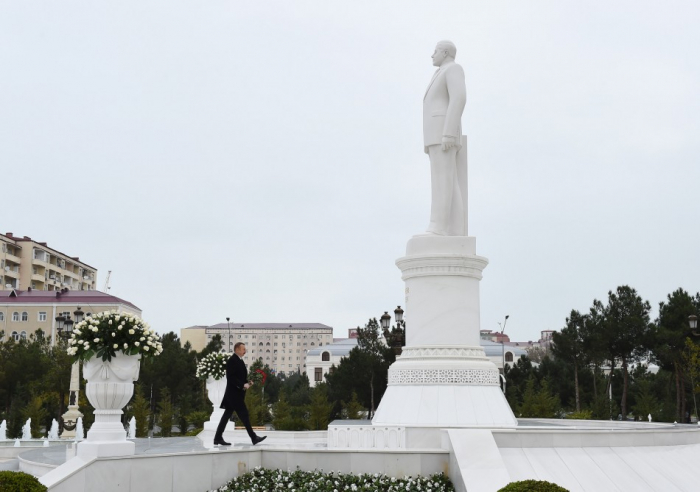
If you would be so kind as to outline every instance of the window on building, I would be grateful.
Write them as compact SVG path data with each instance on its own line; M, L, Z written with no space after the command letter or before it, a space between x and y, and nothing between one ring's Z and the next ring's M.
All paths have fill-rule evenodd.
M28 312L22 312L22 321L24 322L28 321Z
M26 331L22 331L20 335L20 337L22 340L26 340L27 338L27 333Z
M260 341L259 346L263 347L261 346L264 346L263 342L261 342Z
M0 312L0 321L4 321L4 313L2 312Z
M12 319L13 322L18 322L20 320L19 316L19 312L13 312Z
M511 352L506 352L505 355L505 361L508 362L513 362L513 353Z
M38 315L38 321L42 322L47 320L47 313L45 312L39 312Z
M317 383L318 382L322 381L322 368L318 367L316 368L315 369L315 375L314 379Z
M18 341L19 340L19 336L18 332L14 331L13 331L11 335L11 337L14 341Z
M322 353L322 361L330 361L330 355L328 351Z

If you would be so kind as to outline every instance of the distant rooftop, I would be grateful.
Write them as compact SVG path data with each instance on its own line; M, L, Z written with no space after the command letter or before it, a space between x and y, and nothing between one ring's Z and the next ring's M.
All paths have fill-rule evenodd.
M97 269L80 260L80 258L76 257L70 256L49 246L44 242L37 241L28 236L19 237L15 236L12 232L6 232L4 235L0 234L1 235L6 238L16 242L27 242L31 241L57 254L64 256L92 269L97 271ZM21 247L18 243L17 246L21 249Z
M348 356L351 350L357 346L358 342L358 338L348 338L337 341L334 341L333 343L315 348L308 351L306 355L321 355L322 352L328 352L335 356Z
M248 329L277 329L281 330L286 329L306 329L310 330L319 329L333 329L330 326L319 323L251 323L231 322L230 327L233 329L239 329L243 328ZM229 327L229 324L225 322L226 323L220 323L206 327L209 328L225 329Z
M87 306L94 304L115 304L119 303L130 306L137 310L142 310L130 302L109 294L95 290L64 290L55 291L33 290L22 291L18 290L10 290L8 291L0 291L0 303L14 303L21 304L25 303L42 304L52 303L81 304Z

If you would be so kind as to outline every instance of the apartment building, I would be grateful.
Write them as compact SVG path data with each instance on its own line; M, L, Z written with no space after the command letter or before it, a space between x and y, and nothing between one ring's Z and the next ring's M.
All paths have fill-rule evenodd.
M65 288L63 290L49 291L34 290L30 289L23 291L18 290L0 291L0 330L3 334L1 341L26 339L40 328L55 343L57 334L55 317L69 314L74 319L73 313L80 307L86 317L101 312L111 310L132 314L141 317L141 310L130 302L96 290L84 291L72 291Z
M18 237L10 232L0 235L0 290L28 290L59 291L63 289L88 291L96 289L97 275L97 269L83 262L77 257L73 257L49 247L47 243L34 241L29 236Z
M214 335L219 334L224 342L224 349L231 352L236 342L242 342L246 343L247 353L243 360L249 365L260 359L278 374L288 374L296 372L306 373L306 353L318 347L327 345L333 342L333 327L318 323L232 323L221 323L209 326L195 326L181 329L181 341L183 345L189 341L194 350L200 351L209 343Z

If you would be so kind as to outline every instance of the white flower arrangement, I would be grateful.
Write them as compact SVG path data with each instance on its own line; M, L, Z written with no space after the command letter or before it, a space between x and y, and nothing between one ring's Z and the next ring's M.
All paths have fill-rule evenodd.
M112 310L103 312L86 318L74 327L67 352L75 361L80 360L86 361L94 357L100 358L104 361L110 361L119 351L128 356L140 354L145 357L160 355L163 350L160 338L150 326L137 316Z
M210 377L216 380L220 380L226 376L226 364L228 360L232 355L232 353L224 352L220 352L216 353L211 353L204 357L198 364L196 370L196 377L207 380Z
M229 492L258 491L262 492L281 491L326 491L330 492L351 491L376 492L454 492L454 488L449 478L442 473L424 477L423 476L398 478L392 477L382 474L364 474L360 475L327 473L317 470L306 472L298 469L294 471L274 470L257 467L252 471L233 479L225 485L210 492Z

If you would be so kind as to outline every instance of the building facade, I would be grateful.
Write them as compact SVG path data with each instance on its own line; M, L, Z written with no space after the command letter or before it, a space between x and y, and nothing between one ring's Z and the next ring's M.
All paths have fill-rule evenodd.
M72 316L79 306L87 317L100 312L111 310L132 314L141 317L141 309L129 302L114 296L96 290L84 291L73 291L65 289L54 291L28 290L22 291L18 290L0 291L0 330L3 334L1 341L26 339L40 329L55 343L57 334L55 318L62 314Z
M44 242L37 242L26 236L20 238L15 236L10 232L0 235L0 290L28 290L59 291L64 289L88 291L96 289L97 275L97 269L83 262L77 257L73 257L51 248Z
M193 350L200 351L208 344L215 335L220 335L226 351L232 352L235 343L242 342L246 344L247 352L243 360L249 365L260 359L278 374L306 373L306 355L308 351L332 343L333 339L333 327L318 323L235 323L222 323L209 326L195 326L181 329L181 344L190 343Z
M306 359L307 374L312 388L321 382L325 382L325 377L333 366L338 366L342 358L347 357L352 349L356 347L358 343L357 337L337 340L333 343L326 346L316 348L308 352Z

